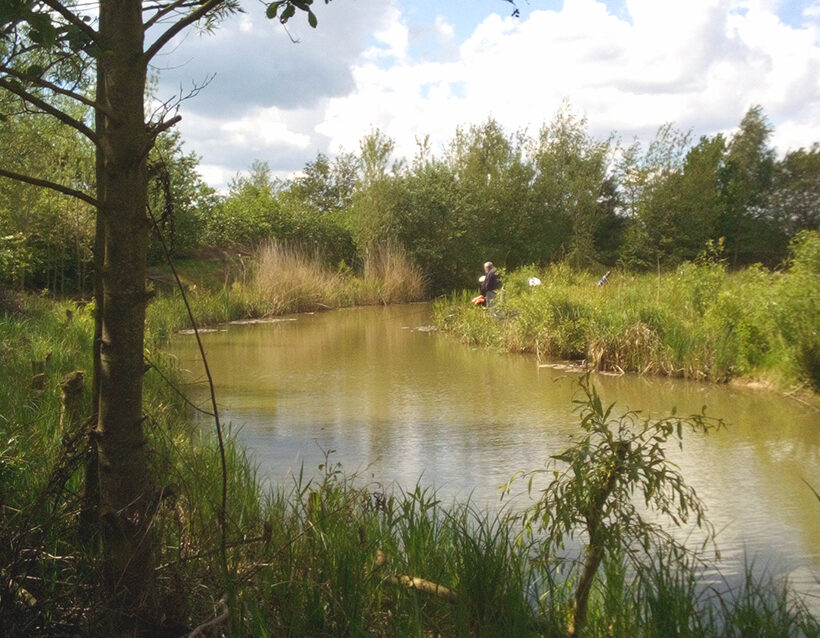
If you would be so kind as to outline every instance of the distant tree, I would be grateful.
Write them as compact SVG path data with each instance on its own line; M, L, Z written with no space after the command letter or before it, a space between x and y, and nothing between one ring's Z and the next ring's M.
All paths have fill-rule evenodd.
M729 141L720 179L724 204L719 231L726 239L726 246L733 265L761 260L772 256L771 232L774 230L766 216L766 202L773 183L775 160L774 150L767 144L772 131L759 105L750 108L745 115L738 130Z
M711 138L703 137L695 147L689 147L689 135L676 130L669 123L661 128L642 156L639 146L633 146L623 155L620 168L622 195L628 207L628 227L619 258L625 265L642 268L660 266L673 267L684 261L696 258L703 250L707 241L717 239L725 206L720 180L722 174L726 145L722 135Z
M163 236L167 247L172 255L198 247L201 242L204 223L209 218L220 199L215 190L204 182L197 171L200 159L195 153L184 153L182 140L178 131L168 131L159 137L149 156L148 169L149 181L148 206ZM150 246L149 261L154 262L165 258L159 243L155 239Z
M721 135L711 139L703 137L698 144L687 151L681 163L677 158L686 147L688 137L679 135L667 137L673 145L668 152L676 158L673 163L664 163L654 169L642 192L624 250L624 255L634 260L633 264L648 267L658 264L671 268L687 260L695 259L703 250L707 241L717 239L718 226L724 203L720 190L719 176L725 151L725 143Z
M768 213L776 225L787 238L795 237L800 231L820 229L820 146L816 143L808 150L803 148L787 153L785 157L775 165L772 188L767 204Z
M586 118L577 116L568 104L564 104L556 113L551 123L540 131L538 142L533 152L536 173L533 184L538 208L533 219L529 220L531 238L539 238L543 252L535 257L532 261L556 259L562 250L567 259L577 265L586 265L600 259L596 239L604 225L613 221L605 218L615 212L614 207L602 206L606 191L607 174L612 140L596 140L588 133Z
M271 177L271 172L267 163L259 161L253 162L247 175L238 175L230 181L228 195L216 204L203 221L202 240L208 245L224 249L231 248L249 248L276 234L279 205L277 198L278 186Z
M395 212L397 182L393 179L401 174L403 168L401 162L394 161L395 141L378 129L363 137L360 143L360 179L358 188L354 192L349 218L359 249L366 253L377 249L395 235L398 217Z
M724 205L720 190L720 177L726 150L726 140L719 134L711 138L703 136L698 143L688 151L684 164L681 179L677 230L679 238L678 254L681 261L695 259L703 250L709 240L719 240L720 219Z
M306 163L301 175L295 178L289 190L292 195L303 201L309 206L323 213L337 212L351 205L353 195L359 176L359 160L353 153L342 153L336 156L332 161L323 153L319 153L314 161Z

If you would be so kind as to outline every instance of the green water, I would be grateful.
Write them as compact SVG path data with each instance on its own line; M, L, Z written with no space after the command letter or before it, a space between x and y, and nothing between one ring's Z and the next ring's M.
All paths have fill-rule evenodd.
M539 366L532 357L500 354L469 348L429 329L430 305L362 308L290 317L267 324L233 325L203 336L224 423L229 423L258 462L261 476L275 483L288 480L289 472L315 473L327 453L349 473L357 471L365 481L411 488L418 482L436 487L442 497L467 499L493 507L498 501L498 489L515 471L540 468L547 457L565 448L578 424L570 403L577 389L577 374ZM820 413L800 402L767 392L654 378L596 376L593 381L606 402L617 402L616 414L631 408L660 417L676 407L679 414L698 413L705 404L708 414L724 418L729 427L707 436L690 436L673 458L707 505L709 517L719 531L722 576L743 571L743 560L751 559L775 575L787 575L806 592L820 597L820 503L803 480L820 492ZM177 335L169 346L193 383L205 377L193 336ZM208 391L201 382L190 385L191 396L204 403Z

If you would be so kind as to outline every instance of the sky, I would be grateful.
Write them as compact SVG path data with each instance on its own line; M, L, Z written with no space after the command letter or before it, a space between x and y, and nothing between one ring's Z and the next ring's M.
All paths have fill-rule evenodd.
M525 130L534 137L564 103L586 120L589 133L599 139L648 142L667 123L697 139L722 132L731 135L751 106L759 104L774 131L770 142L780 154L820 142L820 0L518 0L519 17L512 17L513 4L505 0L354 0L314 1L319 27L313 30L299 14L285 27L267 19L260 0L242 0L243 13L229 17L210 34L190 30L167 46L154 60L157 99L164 101L199 90L179 105L184 151L198 154L202 179L220 191L255 161L266 162L275 176L291 177L321 153L331 158L340 152L358 152L362 138L377 129L396 141L396 158L413 159L419 141L427 136L436 155L451 141L458 127L484 124L491 116L510 133Z

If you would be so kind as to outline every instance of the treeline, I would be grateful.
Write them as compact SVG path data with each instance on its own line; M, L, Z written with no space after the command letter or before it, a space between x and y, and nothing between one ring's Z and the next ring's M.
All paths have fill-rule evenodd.
M414 158L395 158L395 142L376 130L362 140L358 153L343 153L333 158L320 154L291 180L275 179L266 163L254 162L247 175L235 177L224 196L205 185L196 173L198 157L185 153L179 134L168 134L151 154L151 215L176 253L207 247L248 250L270 238L317 254L332 268L360 268L366 256L387 246L404 251L427 275L430 292L435 293L469 285L486 259L512 270L528 264L563 262L579 267L616 265L635 270L671 269L702 254L706 245L719 246L732 268L755 263L776 267L787 255L789 242L800 230L820 228L820 145L792 150L779 159L769 142L773 131L760 107L751 107L732 136L719 134L693 142L689 135L664 125L649 144L625 144L613 137L597 139L589 133L587 121L565 104L537 134L507 133L496 120L459 130L439 156L434 154L428 140L420 140ZM0 277L4 283L66 291L88 288L93 227L91 209L56 193L0 179ZM54 181L93 183L92 149L23 116L9 121L0 135L3 148L13 149L16 163L54 176ZM58 166L39 166L55 145L63 158ZM157 244L152 258L162 259Z

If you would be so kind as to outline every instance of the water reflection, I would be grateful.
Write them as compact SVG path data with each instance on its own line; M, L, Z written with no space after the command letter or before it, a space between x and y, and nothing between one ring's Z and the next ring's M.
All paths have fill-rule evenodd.
M230 326L226 331L203 335L224 421L231 422L260 465L261 474L279 482L303 463L307 472L316 469L329 449L348 472L355 470L380 483L412 487L417 481L435 486L443 497L471 497L482 504L498 502L497 488L516 471L541 467L545 459L565 448L577 425L571 402L578 385L573 375L537 366L532 357L497 354L468 348L441 334L417 329L429 324L429 305L418 304L397 307L353 309L298 317L263 325ZM688 436L682 453L672 453L686 478L708 505L708 516L720 531L719 543L725 559L721 571L742 570L745 554L767 565L776 573L793 572L809 584L820 574L820 505L803 479L820 489L820 425L817 411L771 393L663 379L598 376L594 380L605 402L617 402L616 413L637 408L649 416L667 415L674 406L679 414L696 413L707 405L707 413L727 420L727 429L705 436ZM177 336L170 347L194 379L203 377L192 337Z

